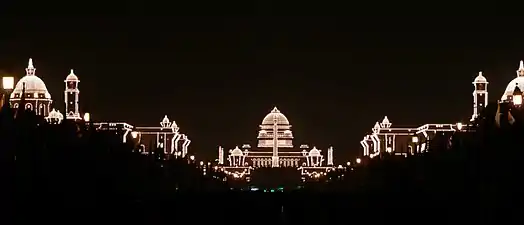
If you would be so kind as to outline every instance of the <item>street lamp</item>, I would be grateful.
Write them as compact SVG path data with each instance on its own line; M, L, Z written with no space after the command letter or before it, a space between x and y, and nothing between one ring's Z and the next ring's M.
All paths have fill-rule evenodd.
M195 160L195 156L193 155L191 155L190 158L191 161L194 161Z
M457 128L459 131L462 130L463 126L463 124L459 122L459 123L456 124Z
M4 90L9 91L14 89L14 77L2 77L2 86Z
M90 113L85 113L84 116L84 120L85 122L89 122L90 120Z
M522 92L519 87L517 82L513 94L513 104L518 107L521 106L522 102Z
M356 161L357 164L360 164L361 163L361 159L359 158L357 158Z
M14 77L2 77L2 87L5 91L5 98L3 99L8 105L10 91L12 91L14 87ZM1 105L0 107L2 107Z
M348 167L352 164L348 161L346 164Z

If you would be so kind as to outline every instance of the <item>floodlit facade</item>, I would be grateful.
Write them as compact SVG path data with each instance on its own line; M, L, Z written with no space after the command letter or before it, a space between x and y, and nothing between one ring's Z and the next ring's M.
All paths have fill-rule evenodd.
M270 113L266 115L262 121L258 135L256 148L252 148L250 144L245 144L240 147L237 146L226 152L223 147L219 147L218 152L218 162L222 169L228 174L234 175L234 177L239 178L249 175L252 169L267 167L294 167L301 171L302 175L313 175L327 172L333 168L333 147L329 147L326 152L326 157L321 150L315 147L311 148L307 145L302 145L298 148L294 148L293 139L292 126L286 116L275 107Z

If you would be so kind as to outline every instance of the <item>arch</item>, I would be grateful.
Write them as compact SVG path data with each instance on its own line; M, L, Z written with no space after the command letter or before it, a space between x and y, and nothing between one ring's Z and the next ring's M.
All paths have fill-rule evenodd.
M19 106L18 102L17 104L16 102L13 106L13 108L18 108Z
M33 105L30 103L26 103L25 105L25 109L33 110Z

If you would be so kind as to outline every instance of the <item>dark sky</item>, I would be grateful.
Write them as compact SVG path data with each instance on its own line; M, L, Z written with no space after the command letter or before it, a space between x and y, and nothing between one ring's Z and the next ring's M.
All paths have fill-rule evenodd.
M218 144L230 148L246 142L255 144L258 127L264 116L276 105L291 121L297 144L305 143L325 149L332 144L335 148L335 157L341 162L360 153L360 141L376 121L387 115L394 125L415 126L427 123L453 123L470 118L472 111L472 81L481 69L489 81L490 101L499 98L508 82L515 77L519 59L524 59L524 39L515 18L487 16L482 17L350 16L341 16L337 13L309 16L305 13L287 13L300 16L282 16L276 7L266 4L248 6L250 10L235 11L225 6L216 6L215 11L199 11L194 7L186 10L178 8L151 16L147 4L132 3L110 16L109 9L96 15L88 10L74 11L51 14L59 9L31 7L32 15L20 17L21 7L3 7L9 16L0 17L0 69L15 74L19 79L23 74L29 57L33 57L38 76L45 81L55 101L63 102L63 80L72 67L80 78L81 104L96 120L123 121L136 125L157 125L165 114L174 119L185 133L193 140L191 150L207 158L215 157ZM227 16L215 12L232 12Z

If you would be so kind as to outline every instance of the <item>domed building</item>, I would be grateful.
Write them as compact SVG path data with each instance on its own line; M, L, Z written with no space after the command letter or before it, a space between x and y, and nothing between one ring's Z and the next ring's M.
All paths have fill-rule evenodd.
M52 101L50 93L49 93L45 84L42 79L36 76L36 68L34 67L32 59L29 59L28 67L26 69L26 75L19 80L10 96L10 102L13 108L23 107L34 111L38 115L44 116L48 117L51 107ZM23 106L21 106L22 95L23 91L25 94L25 102Z
M521 89L519 90L524 90L524 62L520 61L519 69L517 71L517 77L512 80L507 86L501 98L502 101L512 101L513 93L514 91L517 86Z
M310 150L308 145L302 145L298 148L294 148L293 141L293 134L291 130L292 126L286 116L278 109L274 107L271 112L264 117L260 126L257 139L258 144L256 148L252 149L250 144L244 144L241 149L238 146L230 150L226 158L223 147L219 147L218 162L226 172L236 178L249 177L250 171L254 169L268 167L272 168L281 167L296 168L302 172L302 175L307 175L318 178L319 174L324 173L333 168L333 148L329 147L327 151L327 162L326 162L321 150L314 147ZM226 159L229 163L224 163Z
M273 147L273 137L275 133L278 135L278 147L283 148L293 148L293 142L292 144L293 137L291 129L291 126L287 117L283 114L275 107L269 114L265 116L260 127L258 138L258 147L261 148Z

